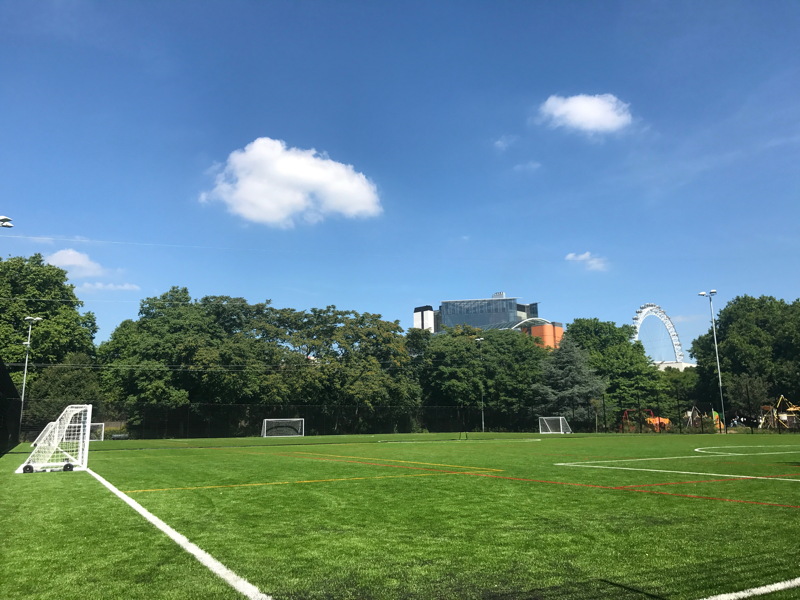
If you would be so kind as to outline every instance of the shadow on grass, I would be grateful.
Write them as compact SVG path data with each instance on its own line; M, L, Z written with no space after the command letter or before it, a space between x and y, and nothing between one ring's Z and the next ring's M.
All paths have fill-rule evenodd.
M530 590L525 592L503 593L490 593L483 596L483 600L606 600L612 598L616 600L667 600L666 596L659 595L619 583L603 579L592 580L572 583L545 588Z

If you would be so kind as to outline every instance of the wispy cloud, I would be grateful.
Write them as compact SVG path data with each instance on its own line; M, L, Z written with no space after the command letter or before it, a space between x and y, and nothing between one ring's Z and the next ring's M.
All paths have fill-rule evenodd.
M565 260L576 262L583 264L587 270L596 271L604 271L608 270L608 262L606 258L593 255L588 251L581 254L573 253L566 254Z
M530 172L538 170L542 166L540 162L534 161L529 161L529 162L518 164L513 167L513 170L519 172Z
M592 134L616 132L632 124L632 116L629 110L629 104L623 102L612 94L588 95L582 94L568 97L552 95L539 107L539 121L546 123L553 127L562 127Z
M87 292L104 291L138 291L142 288L136 284L128 283L119 284L95 282L91 283L85 282L75 288L79 291Z
M97 277L105 274L105 269L99 264L91 260L87 254L71 249L62 249L44 258L48 264L59 267L66 270L71 278L76 278Z
M518 140L518 136L514 135L506 134L508 135L503 135L494 142L493 144L496 149L500 151L505 151Z
M315 223L335 214L349 218L377 216L383 211L375 184L352 166L334 161L313 149L307 150L288 147L284 141L263 137L255 140L243 149L232 152L222 170L217 174L213 190L200 195L201 202L221 200L231 212L249 221L282 228L291 228L299 221Z

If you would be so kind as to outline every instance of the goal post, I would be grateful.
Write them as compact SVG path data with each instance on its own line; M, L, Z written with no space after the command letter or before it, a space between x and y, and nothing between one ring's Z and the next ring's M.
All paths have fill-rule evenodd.
M101 422L102 423L90 423L90 434L89 441L104 441L104 435L105 423Z
M48 425L37 439L35 448L23 464L17 469L15 473L31 473L37 471L48 471L61 470L65 471L82 470L87 469L91 422L92 405L71 405L66 407L57 420Z
M565 417L539 417L539 430L540 434L564 434L573 433Z
M285 418L283 419L264 419L262 425L261 437L300 437L304 436L304 418Z

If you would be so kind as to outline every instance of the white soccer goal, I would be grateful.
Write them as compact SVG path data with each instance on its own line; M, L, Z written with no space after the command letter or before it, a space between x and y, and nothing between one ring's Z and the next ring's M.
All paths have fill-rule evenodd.
M104 433L105 423L90 423L90 436L89 441L104 441Z
M35 471L47 471L62 470L67 471L87 469L92 407L92 405L70 405L65 409L57 420L48 425L35 442L36 446L24 463L17 469L15 473L31 473Z
M263 419L261 437L289 437L304 436L304 418L289 418L285 419Z
M539 426L540 434L549 434L551 433L562 434L573 433L565 417L539 417Z

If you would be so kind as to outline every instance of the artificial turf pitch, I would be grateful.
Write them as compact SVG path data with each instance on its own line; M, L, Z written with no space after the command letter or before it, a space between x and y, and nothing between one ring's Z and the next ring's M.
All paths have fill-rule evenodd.
M458 440L458 435L401 435L267 439L167 440L92 442L88 467L262 592L275 599L480 599L484 600L626 598L698 599L800 578L796 552L800 531L800 438L790 435L554 435L485 433ZM0 599L62 600L95 598L231 600L243 597L85 472L13 474L30 449L22 445L0 459ZM761 597L777 600L800 597L800 587Z

